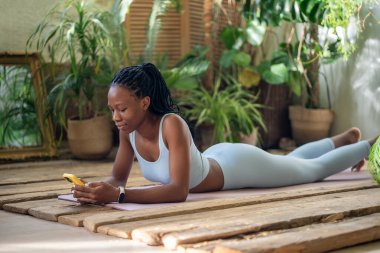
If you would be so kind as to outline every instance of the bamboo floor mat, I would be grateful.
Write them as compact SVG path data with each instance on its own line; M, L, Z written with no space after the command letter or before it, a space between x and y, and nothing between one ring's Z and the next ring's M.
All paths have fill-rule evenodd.
M76 174L80 177L91 181L103 179L111 173L112 162L93 162L61 161L55 162L26 163L22 165L0 165L0 208L12 212L30 215L38 218L79 227L83 226L89 231L143 242L149 245L159 245L182 252L323 252L347 247L380 239L380 188L371 178L367 171L353 173L345 171L318 183L271 189L250 189L190 195L188 201L181 203L163 204L154 206L142 205L128 210L128 204L117 204L104 206L90 205L81 206L73 202L58 200L57 196L68 194L71 186L62 179L63 172ZM145 187L152 184L142 177L136 163L126 187Z

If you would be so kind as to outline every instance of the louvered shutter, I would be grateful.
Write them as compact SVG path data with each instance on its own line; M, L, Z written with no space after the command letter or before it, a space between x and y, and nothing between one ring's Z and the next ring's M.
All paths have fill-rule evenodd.
M182 12L177 12L174 7L170 7L168 11L162 18L161 28L159 32L154 51L153 62L155 62L156 58L161 55L166 53L169 57L169 65L172 66L196 45L205 45L204 10L204 1L200 0L182 0ZM128 42L133 63L143 54L147 41L146 37L149 18L153 4L153 0L135 0L130 7L130 12L126 20L126 25L128 32Z

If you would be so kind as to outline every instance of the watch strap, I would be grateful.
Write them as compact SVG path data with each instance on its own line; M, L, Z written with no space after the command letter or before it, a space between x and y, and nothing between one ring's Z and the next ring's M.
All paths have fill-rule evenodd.
M119 194L118 203L124 203L125 197L125 187L121 186L118 186L119 190Z

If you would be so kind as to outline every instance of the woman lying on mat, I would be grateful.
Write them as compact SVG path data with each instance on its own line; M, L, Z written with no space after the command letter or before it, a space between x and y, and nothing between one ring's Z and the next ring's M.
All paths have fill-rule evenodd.
M108 95L108 105L112 113L114 121L119 130L120 136L120 143L113 168L112 177L106 182L95 182L89 183L84 186L75 186L74 196L81 202L90 203L126 202L143 203L178 202L185 201L189 192L194 193L251 187L255 188L264 187L280 187L315 182L353 166L358 170L363 164L363 159L369 155L371 145L375 142L376 138L370 140L360 141L360 129L352 128L341 134L301 146L286 156L270 154L252 145L237 143L223 143L217 144L200 153L195 145L187 124L178 114L178 107L174 104L166 84L158 69L151 63L123 68L112 80ZM127 180L135 157L136 156L144 176L149 180L162 183L162 185L138 189L124 189Z

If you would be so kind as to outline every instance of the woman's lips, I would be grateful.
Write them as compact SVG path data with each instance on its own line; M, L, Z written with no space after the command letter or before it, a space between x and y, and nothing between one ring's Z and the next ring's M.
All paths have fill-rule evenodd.
M118 124L116 125L119 130L125 130L127 128L127 124Z

